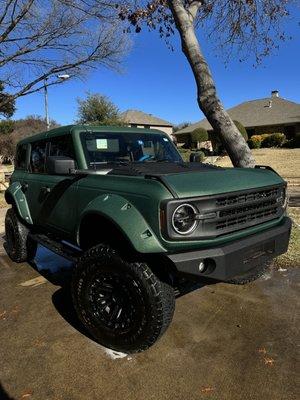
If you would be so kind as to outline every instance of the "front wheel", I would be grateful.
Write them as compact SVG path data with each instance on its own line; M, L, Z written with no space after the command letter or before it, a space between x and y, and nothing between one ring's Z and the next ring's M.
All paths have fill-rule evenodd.
M173 288L168 284L159 280L146 263L124 261L117 252L108 246L100 245L87 251L79 261L75 269L72 281L72 295L75 308L81 321L92 335L100 344L118 351L129 353L139 352L145 350L155 343L166 330L172 319L175 306L175 298Z

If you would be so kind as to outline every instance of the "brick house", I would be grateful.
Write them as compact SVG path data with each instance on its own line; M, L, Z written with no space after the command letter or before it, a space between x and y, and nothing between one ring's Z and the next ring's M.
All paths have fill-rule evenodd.
M173 134L173 124L167 121L153 115L137 110L127 110L121 114L121 118L131 127L145 128L150 129L158 129L166 133L170 136Z
M255 134L278 133L284 133L289 140L297 133L300 132L300 104L284 99L279 96L279 92L276 90L271 92L271 96L267 98L247 101L227 110L232 119L241 122L245 127L249 137ZM207 130L212 138L213 130L207 119L204 119L199 122L191 125L175 133L178 142L185 142L188 135L196 128L201 127Z

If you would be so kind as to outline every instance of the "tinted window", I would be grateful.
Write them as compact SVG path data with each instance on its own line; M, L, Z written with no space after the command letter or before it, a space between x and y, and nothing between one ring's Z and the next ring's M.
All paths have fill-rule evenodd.
M75 159L75 154L72 139L73 138L69 135L64 135L66 136L61 136L51 139L50 144L50 150L49 155L52 156L62 156L69 157L73 159Z
M26 163L27 145L25 144L17 146L17 150L15 164L15 168L18 169L25 169L26 167Z
M41 142L36 142L31 144L31 154L30 161L31 171L34 173L43 173L45 172L45 168L46 148L46 142L44 141L39 141Z

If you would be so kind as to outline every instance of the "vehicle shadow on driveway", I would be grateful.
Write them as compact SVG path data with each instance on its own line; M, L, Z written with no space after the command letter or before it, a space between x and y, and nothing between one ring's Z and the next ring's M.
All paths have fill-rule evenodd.
M38 246L38 250L34 261L30 262L31 267L39 273L51 283L56 286L61 286L52 296L52 302L54 306L63 319L69 323L73 328L92 340L93 339L78 319L72 302L71 290L70 286L71 282L72 272L74 267L73 263L60 256L41 246Z
M52 296L52 302L54 306L63 319L71 325L75 329L79 332L87 337L92 340L95 341L79 320L73 306L70 285L66 285L55 292Z

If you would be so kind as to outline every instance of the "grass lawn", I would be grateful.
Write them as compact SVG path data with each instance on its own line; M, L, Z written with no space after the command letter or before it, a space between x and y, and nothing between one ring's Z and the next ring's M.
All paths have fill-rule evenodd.
M6 202L5 201L4 196L4 192L0 192L0 208L6 207L8 206Z
M300 149L276 149L272 148L268 149L258 149L252 150L257 165L266 165L270 166L280 174L288 183L290 187L295 186L300 186ZM232 164L228 156L218 158L216 165L227 167L232 167Z
M292 229L290 242L289 247L287 253L277 258L274 263L274 266L280 268L278 267L285 268L300 267L300 207L291 207L288 211L289 216L293 219L293 225Z

